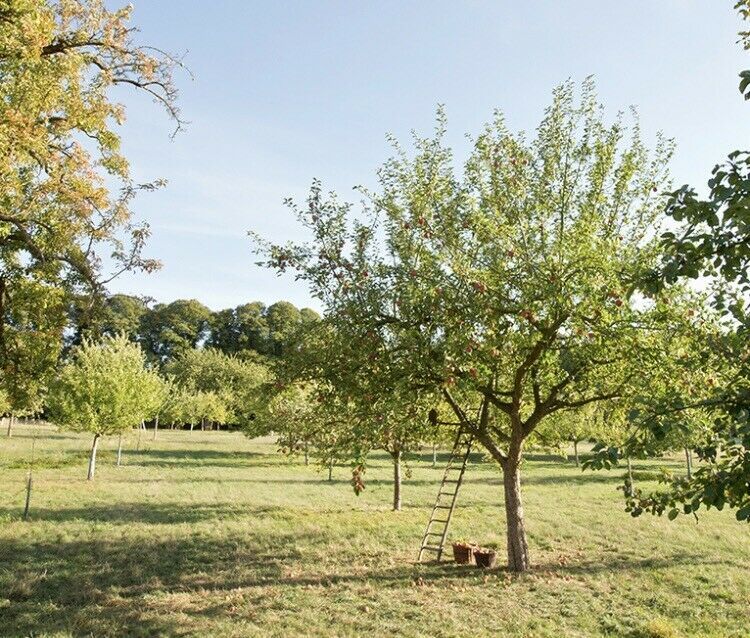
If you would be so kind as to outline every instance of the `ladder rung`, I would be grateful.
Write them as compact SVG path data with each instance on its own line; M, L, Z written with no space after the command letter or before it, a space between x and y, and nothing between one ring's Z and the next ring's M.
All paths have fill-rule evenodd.
M466 469L474 440L474 437L470 434L460 431L457 436L449 459L444 471L442 480L432 512L423 537L418 560L421 561L423 552L428 551L435 552L439 561L444 551L444 541L447 534L456 503L457 495L462 483L463 475ZM440 537L440 545L427 545L429 537ZM445 510L446 519L432 518L437 514L437 510ZM441 531L431 531L433 524L441 526ZM449 504L440 504L447 501L442 499L453 499ZM448 485L455 486L451 492L446 486ZM454 475L455 479L447 478Z

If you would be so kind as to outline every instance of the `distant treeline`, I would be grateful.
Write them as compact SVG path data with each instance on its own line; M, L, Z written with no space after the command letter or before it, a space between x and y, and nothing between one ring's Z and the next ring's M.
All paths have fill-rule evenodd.
M256 354L276 358L282 357L288 340L300 324L319 320L319 315L310 308L299 309L288 301L279 301L268 306L257 301L214 312L197 300L177 300L170 303L150 303L148 299L122 294L115 294L104 299L95 310L84 310L74 307L72 311L72 329L68 343L73 346L86 337L97 339L103 336L124 333L131 340L140 344L149 359L162 365L179 358L189 351L200 346L210 347L225 353L243 356Z

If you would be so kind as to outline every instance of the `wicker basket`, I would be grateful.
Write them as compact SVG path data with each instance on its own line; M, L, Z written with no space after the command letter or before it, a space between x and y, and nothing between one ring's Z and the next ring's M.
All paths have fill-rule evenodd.
M453 543L452 546L454 559L456 563L460 564L471 565L475 564L474 555L475 546L467 543Z
M495 566L497 558L497 554L495 550L484 548L475 548L473 552L474 560L477 567L484 568L492 568Z

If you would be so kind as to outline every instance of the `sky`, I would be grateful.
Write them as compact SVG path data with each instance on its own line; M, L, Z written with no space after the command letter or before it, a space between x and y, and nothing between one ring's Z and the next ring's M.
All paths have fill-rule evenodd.
M314 177L345 200L358 201L353 186L374 185L376 169L390 154L387 132L408 143L410 132L431 133L438 103L445 105L449 127L448 140L460 161L468 150L465 134L478 132L499 108L513 130L535 130L554 86L570 78L578 82L593 74L608 116L637 105L645 137L650 143L658 130L678 142L672 166L673 183L704 186L712 167L734 149L743 147L750 131L750 108L738 93L738 72L750 66L750 57L736 42L740 23L729 0L623 0L359 1L134 0L133 22L141 29L140 41L184 56L194 78L183 72L176 75L183 117L190 122L186 130L170 140L171 122L155 104L130 92L116 95L128 106L128 122L122 127L123 147L137 181L165 178L169 184L159 192L140 195L133 205L138 218L151 224L152 234L146 253L163 261L163 269L153 274L128 274L111 283L110 291L149 296L161 302L194 297L215 310L258 299L269 304L281 299L318 308L302 283L256 266L249 229L276 243L305 239L292 213L282 203L287 196L303 202Z

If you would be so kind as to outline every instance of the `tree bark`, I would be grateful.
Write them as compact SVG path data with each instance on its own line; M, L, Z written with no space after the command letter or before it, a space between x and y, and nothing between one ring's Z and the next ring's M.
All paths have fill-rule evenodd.
M521 493L519 459L514 462L509 459L504 468L504 493L506 513L507 537L507 548L508 566L510 571L519 572L527 571L530 567L529 553L526 535Z
M29 470L27 480L27 489L26 494L25 505L23 515L23 521L28 521L33 483L32 470Z
M87 480L93 480L95 474L96 462L96 454L99 440L100 436L97 432L94 437L91 451L88 469L88 473Z
M121 432L118 439L118 443L117 458L116 464L118 467L121 466L122 450L122 434Z
M690 448L686 447L685 450L686 461L687 473L687 478L690 479L692 478L692 453Z
M154 429L153 440L157 439L158 428L159 424L159 417L158 414L155 418L154 423Z
M576 467L580 467L579 455L578 450L578 442L579 441L575 440L573 442L575 463Z
M391 453L393 461L393 471L394 475L393 490L393 511L401 511L401 450L397 450L396 452Z
M630 457L627 457L627 464L628 484L626 490L626 495L631 497L634 493L634 483L632 469L632 463Z

